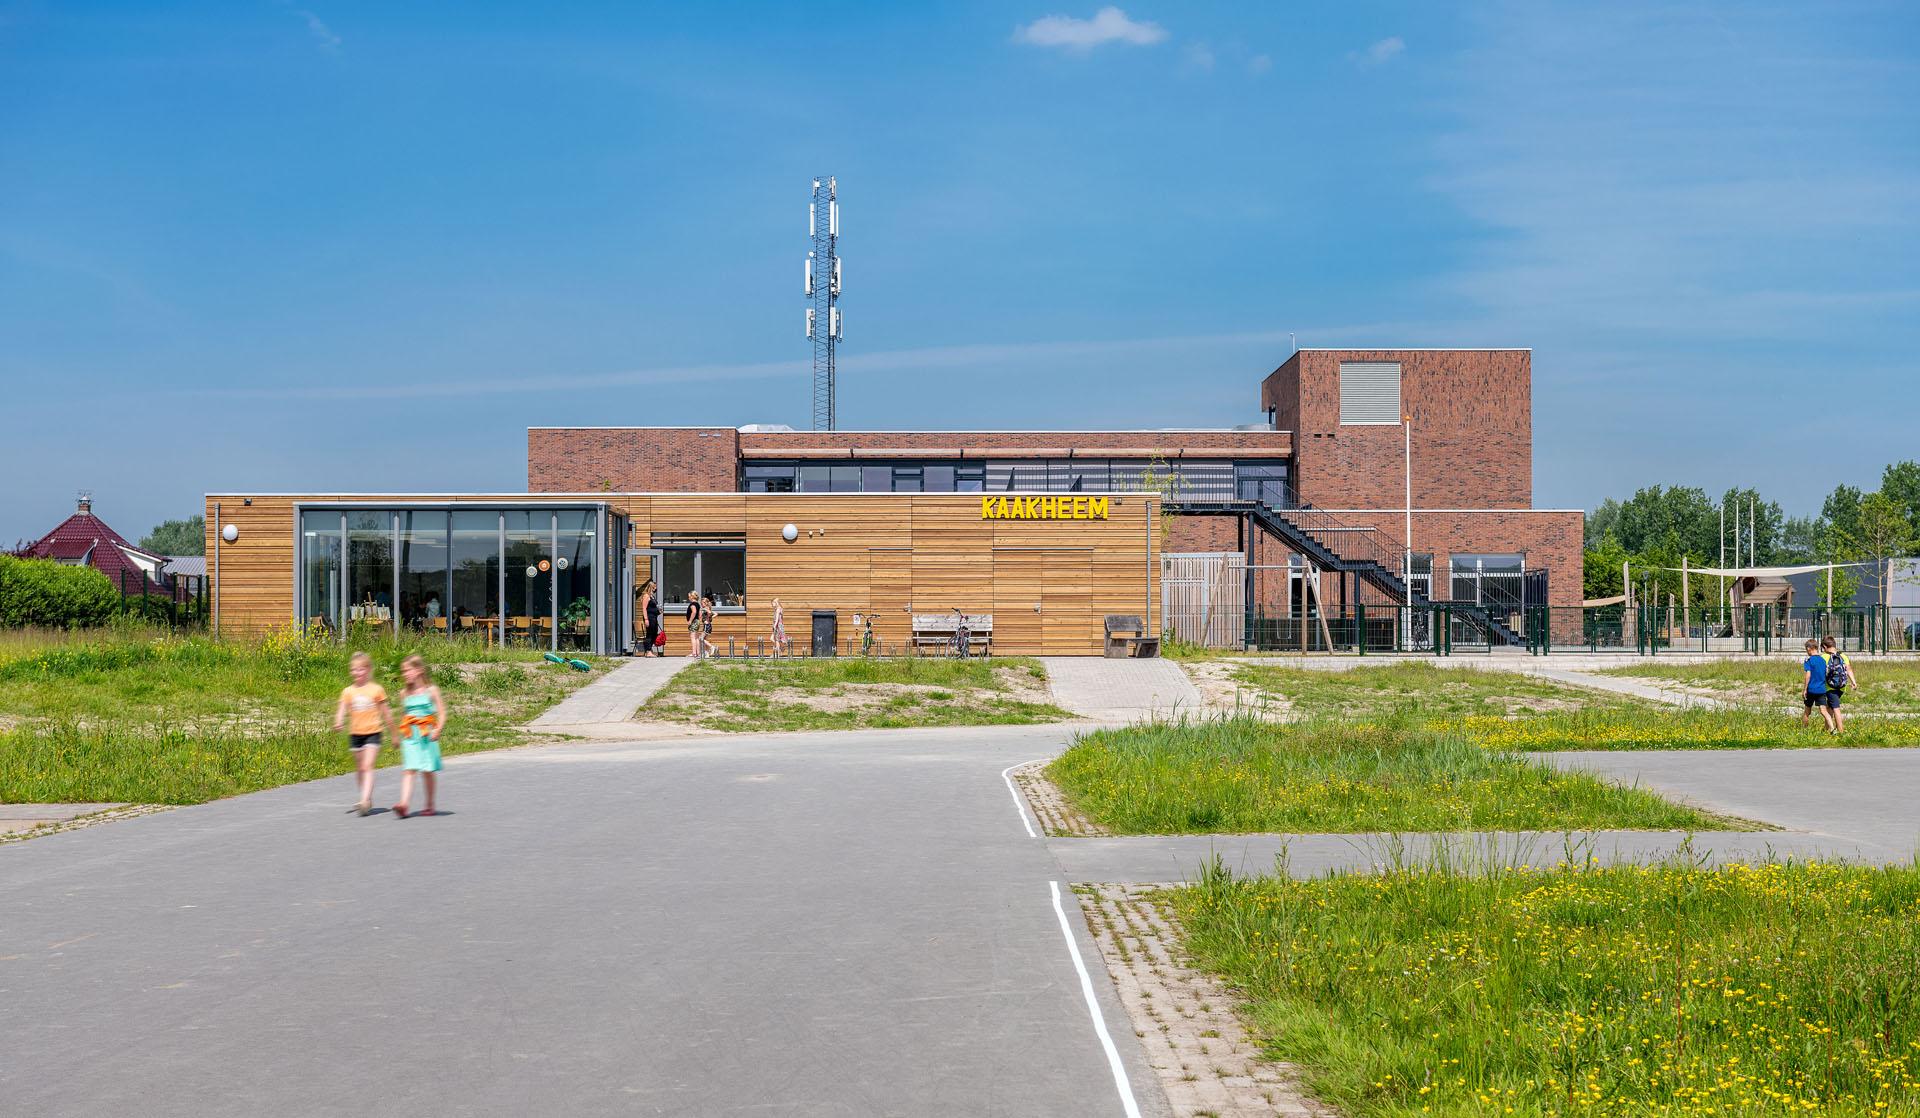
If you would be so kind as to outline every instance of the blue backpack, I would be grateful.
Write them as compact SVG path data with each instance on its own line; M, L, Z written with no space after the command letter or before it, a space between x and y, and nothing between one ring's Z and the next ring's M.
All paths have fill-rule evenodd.
M1851 675L1843 656L1837 651L1827 657L1826 686L1829 691L1838 691L1851 684Z

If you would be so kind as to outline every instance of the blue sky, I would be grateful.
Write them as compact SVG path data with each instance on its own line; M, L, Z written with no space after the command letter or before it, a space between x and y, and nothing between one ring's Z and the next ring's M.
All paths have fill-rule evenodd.
M801 266L811 176L839 176L846 274L843 427L1223 425L1258 420L1257 379L1300 345L1532 346L1537 505L1586 507L1649 482L1755 485L1801 512L1840 480L1872 485L1883 461L1920 454L1920 18L1914 5L1123 5L729 5L258 2L81 4L0 0L0 471L0 542L44 532L85 486L124 533L197 510L203 491L521 489L526 425L808 422Z

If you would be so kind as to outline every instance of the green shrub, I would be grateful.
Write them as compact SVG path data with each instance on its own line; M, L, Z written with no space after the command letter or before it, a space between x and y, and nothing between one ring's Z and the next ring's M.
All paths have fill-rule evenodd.
M65 565L56 561L0 556L0 626L40 626L62 628L91 627L107 623L121 609L121 598L105 575L90 567Z

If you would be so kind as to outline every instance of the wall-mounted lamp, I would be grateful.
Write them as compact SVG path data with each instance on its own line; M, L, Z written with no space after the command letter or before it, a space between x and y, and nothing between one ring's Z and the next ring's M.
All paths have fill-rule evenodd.
M229 523L223 527L221 535L224 540L228 543L232 543L237 540L239 533L237 526L231 523Z
M792 523L787 523L781 530L781 536L785 541L790 543L796 541L798 534L798 530L796 525Z

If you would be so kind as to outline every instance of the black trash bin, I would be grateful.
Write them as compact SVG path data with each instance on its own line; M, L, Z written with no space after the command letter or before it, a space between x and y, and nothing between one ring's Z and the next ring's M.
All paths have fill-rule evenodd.
M829 657L837 655L837 610L813 610L812 615L812 647L811 654L816 657Z

